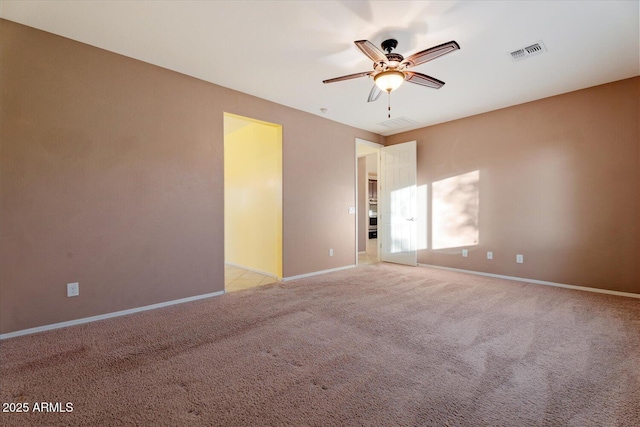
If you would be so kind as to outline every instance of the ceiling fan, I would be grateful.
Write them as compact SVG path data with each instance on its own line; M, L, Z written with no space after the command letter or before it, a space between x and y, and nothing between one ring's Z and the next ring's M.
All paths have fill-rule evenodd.
M388 53L384 53L368 40L359 40L354 42L359 49L369 58L373 61L373 71L356 73L322 81L324 84L368 76L373 77L375 83L369 94L368 102L376 101L384 90L390 93L401 85L405 81L427 87L438 89L443 86L444 82L424 74L407 70L410 68L424 63L461 48L456 41L451 41L416 53L405 58L400 54L392 52L397 46L398 42L394 39L388 39L381 43L382 49Z

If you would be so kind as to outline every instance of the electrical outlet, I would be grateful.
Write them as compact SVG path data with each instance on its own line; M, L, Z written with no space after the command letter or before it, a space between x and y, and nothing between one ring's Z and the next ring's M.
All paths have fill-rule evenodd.
M73 283L67 283L67 297L71 297L78 296L79 294L79 285L78 281Z
M468 250L466 249L462 249L462 256L464 257L468 257Z
M329 256L333 256L334 254L334 253L333 249L329 249Z
M487 259L492 260L493 258L493 252L489 251L487 253Z
M517 254L516 257L516 262L519 263L523 263L523 255L521 254Z

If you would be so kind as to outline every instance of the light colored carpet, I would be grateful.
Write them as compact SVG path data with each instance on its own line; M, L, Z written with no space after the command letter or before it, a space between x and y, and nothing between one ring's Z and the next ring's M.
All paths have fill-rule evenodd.
M309 426L353 425L382 426L638 426L640 418L640 300L513 282L432 269L376 264L296 281L280 283L138 314L7 340L0 343L1 402L73 402L73 413L0 414L1 426L55 425L102 426L132 425Z

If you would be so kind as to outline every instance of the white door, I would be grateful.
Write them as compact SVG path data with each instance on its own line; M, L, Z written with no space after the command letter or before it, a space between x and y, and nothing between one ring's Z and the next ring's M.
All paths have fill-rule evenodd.
M381 261L397 263L415 266L417 262L417 207L416 174L416 140L405 143L381 148L381 162L380 169L381 187L380 191L378 216L380 248L380 257Z

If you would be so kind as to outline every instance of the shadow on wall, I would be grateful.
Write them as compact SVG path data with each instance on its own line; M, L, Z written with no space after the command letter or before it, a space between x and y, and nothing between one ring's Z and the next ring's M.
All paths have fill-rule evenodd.
M479 170L459 175L432 183L432 209L432 246L433 250L467 246L479 245L479 229L478 225L479 203Z
M418 250L431 248L435 250L474 246L479 244L480 240L478 219L480 198L479 190L480 174L479 170L476 170L417 187L418 219Z
M479 205L480 199L479 188L480 176L479 169L431 183L427 185L405 187L392 192L390 202L391 213L401 220L396 223L392 223L390 252L394 253L431 248L437 250L474 246L479 244ZM417 218L417 241L413 242L405 238L411 233L404 233L403 228L411 226L405 219ZM415 199L417 206L417 215L412 214L412 203Z

